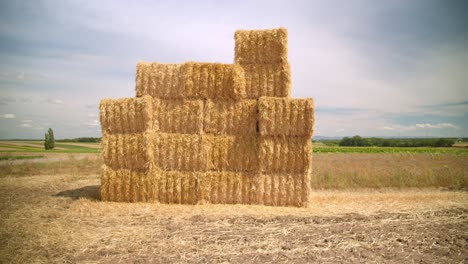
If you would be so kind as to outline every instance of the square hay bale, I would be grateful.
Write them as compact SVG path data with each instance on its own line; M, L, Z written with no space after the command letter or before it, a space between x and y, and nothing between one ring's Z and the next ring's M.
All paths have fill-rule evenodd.
M127 202L153 202L166 203L189 204L196 204L199 200L199 183L202 173L198 172L163 171L156 169L152 169L146 172L140 172L124 169L119 169L115 170L109 167L104 165L102 170L101 179L101 199L104 201Z
M152 155L153 161L157 168L168 171L176 170L179 171L206 171L206 159L201 135L181 134L154 133L150 135Z
M257 173L233 172L219 171L221 172L207 172L203 174L200 183L200 203L227 204L255 204L257 193L255 187L256 186L255 182L257 177Z
M101 186L100 190L101 196L101 200L105 201L124 202L144 202L148 201L148 193L147 188L148 176L148 172L141 172L124 169L113 169L104 165L102 170L101 179Z
M152 101L150 96L145 96L140 98L107 99L100 100L100 120L103 134L130 133L139 133L152 130Z
M150 63L141 62L137 64L136 87L136 96L150 95L155 98L170 99L206 99L210 98L239 99L245 97L245 80L243 68L236 64L206 63L201 63L189 62L181 64L172 64Z
M291 91L291 80L290 65L287 63L280 63L276 64L248 64L242 65L245 73L245 82L246 98L257 99L263 96L276 97L290 97Z
M277 28L279 29L261 30L239 30L235 32L235 62L241 64L268 64L283 63L287 62L288 57L287 40L287 30L284 28Z
M157 181L154 191L158 193L155 199L161 203L165 203L172 204L170 203L181 204L195 204L199 202L199 182L202 176L202 172L192 172L170 171L158 171L154 173L157 174L157 178L153 176Z
M199 134L203 133L203 116L204 104L203 100L177 99L159 99L155 98L153 102L153 109L154 111L153 116L154 122L153 126L155 131L165 133Z
M186 97L210 99L233 99L237 100L245 97L245 82L244 71L238 64L204 63L188 62L184 64L184 81Z
M129 169L137 171L147 171L150 165L151 159L151 146L147 134L143 133L141 134L108 134L103 136L102 141L102 146L103 148L102 153L105 165L106 165L113 169Z
M140 97L144 95L149 95L156 98L182 98L185 96L183 75L184 68L183 64L175 64L153 63L141 62L137 64L136 83L136 96Z
M207 162L207 170L220 171L232 171L239 172L254 171L258 170L258 137L254 136L238 136L216 135L203 135L203 145L205 149L205 154Z
M312 160L312 144L310 136L302 137L283 137L260 136L259 157L260 171L267 174L274 173L306 173L310 171Z
M310 180L309 173L300 173L296 174L286 173L273 173L271 174L265 174L260 177L261 181L260 185L264 186L260 189L264 189L263 196L259 198L263 200L262 204L274 206L293 206L302 207L307 206L309 200L310 190Z
M281 98L263 97L259 99L259 131L261 135L266 135L277 136L281 135L294 136L307 136L311 137L313 133L314 119L314 106L313 99L295 99Z
M230 100L207 100L205 104L204 128L204 132L209 134L245 135L252 135L256 133L257 127L257 100L242 100L238 101Z

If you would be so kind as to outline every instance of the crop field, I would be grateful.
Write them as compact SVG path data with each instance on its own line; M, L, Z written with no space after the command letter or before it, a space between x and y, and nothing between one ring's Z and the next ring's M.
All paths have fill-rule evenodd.
M68 159L58 161L38 162L31 160L8 161L0 164L0 263L103 263L232 262L236 263L281 262L305 263L310 262L417 262L462 263L467 260L468 232L468 155L449 153L314 153L314 171L311 183L313 187L311 202L308 208L231 205L173 205L138 203L117 203L100 201L99 189L102 158L97 153L55 153ZM17 155L28 155L19 151Z
M100 153L100 143L62 143L56 142L55 149L46 151L44 148L44 141L0 141L0 153L32 152L53 153Z

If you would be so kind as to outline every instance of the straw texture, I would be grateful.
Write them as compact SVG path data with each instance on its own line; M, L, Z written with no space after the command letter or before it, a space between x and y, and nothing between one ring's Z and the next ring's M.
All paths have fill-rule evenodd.
M203 138L203 143L205 150L208 170L221 171L256 171L258 168L258 138L254 136L247 136L205 135Z
M259 131L261 135L267 135L278 136L282 135L293 136L307 136L311 137L313 133L314 119L314 105L312 99L297 99L279 98L263 97L259 99Z
M204 104L203 100L175 99L159 99L155 98L153 102L154 114L153 112L154 121L153 126L155 131L165 133L199 134L203 133L203 113Z
M239 65L233 64L209 63L201 63L189 62L181 64L172 64L150 63L141 62L137 65L136 88L136 93L137 97L145 95L149 95L155 98L170 99L205 99L216 98L233 99L237 100L245 97L245 82L244 71Z
M310 137L278 137L262 136L260 139L259 156L260 170L264 173L302 173L309 172L310 170L312 155L312 143Z
M149 167L151 160L151 148L150 143L146 134L115 134L103 135L102 142L103 149L102 153L105 165L106 165L114 169L129 169L139 171L146 171Z
M257 99L263 96L276 97L289 97L291 92L291 82L290 65L286 62L281 64L250 64L242 65L245 72L245 78L246 82L245 89L247 98Z
M253 135L256 133L257 125L257 100L242 100L238 101L230 100L207 100L205 104L204 131L207 134L245 135Z
M184 134L177 134L155 133L150 135L152 155L151 155L154 160L155 165L160 169L170 171L170 170L191 171L205 171L207 167L204 149L202 142L202 136L198 135Z
M148 95L140 98L107 99L102 99L100 103L100 120L103 134L130 133L138 133L152 130L152 99Z
M288 51L287 46L287 30L283 27L278 29L264 30L239 30L235 32L235 62L239 64L270 64L283 63L287 62L287 55Z

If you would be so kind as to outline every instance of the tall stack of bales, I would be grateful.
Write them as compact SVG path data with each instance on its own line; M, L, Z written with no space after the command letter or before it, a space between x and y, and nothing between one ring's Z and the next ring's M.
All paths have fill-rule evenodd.
M102 100L100 107L103 136L103 149L104 165L101 182L101 198L107 201L177 203L189 204L206 203L256 204L290 206L306 206L309 200L312 151L311 139L314 121L314 108L312 99L290 99L291 83L290 68L287 58L287 31L283 29L268 30L236 31L235 64L205 63L190 62L179 64L141 63L137 64L136 85L136 98Z

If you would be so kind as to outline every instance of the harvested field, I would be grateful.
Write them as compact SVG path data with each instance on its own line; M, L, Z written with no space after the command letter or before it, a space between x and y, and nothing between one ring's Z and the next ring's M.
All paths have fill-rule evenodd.
M467 156L446 154L326 154L314 155L315 170L309 208L232 205L173 205L149 203L117 203L100 201L99 190L102 160L98 154L87 154L90 158L48 163L30 163L0 166L0 240L3 245L0 249L0 263L99 262L104 263L153 262L300 262L416 262L463 263L466 259L468 212L468 193L464 191L448 191L467 188ZM232 187L216 186L216 195L227 202L240 199L238 190L234 181ZM158 194L162 199L188 201L192 197L180 196L173 191ZM171 184L177 183L177 175L166 176ZM420 181L431 174L436 180ZM342 179L343 185L335 185L335 179ZM128 193L121 197L133 197L130 188ZM465 180L465 185L454 185ZM372 179L381 185L372 185ZM415 181L401 180L415 178Z
M237 262L247 263L270 262L307 262L326 261L365 262L369 261L386 262L420 262L457 263L466 260L468 213L468 194L464 192L441 191L434 189L373 190L363 189L356 191L314 191L312 195L310 208L227 205L168 205L160 204L99 202L99 175L85 173L85 169L68 174L33 174L21 176L7 175L0 178L0 240L3 245L0 249L0 262L12 263L89 262L119 263L140 262ZM166 196L170 199L180 199L176 197Z

